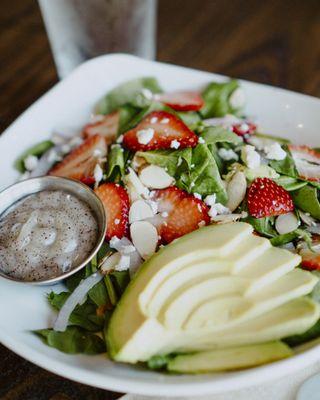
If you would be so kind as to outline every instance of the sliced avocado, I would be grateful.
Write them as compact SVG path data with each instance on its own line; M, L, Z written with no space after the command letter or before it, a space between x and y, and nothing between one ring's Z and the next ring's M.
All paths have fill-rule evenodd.
M179 355L169 361L167 365L167 369L172 372L185 373L193 374L214 372L235 370L252 367L279 360L291 356L293 352L290 347L280 341L276 341L272 342L253 345L243 346L231 348L201 352L188 355Z
M300 257L280 248L274 251L268 239L252 235L252 226L245 223L232 223L228 224L207 226L179 239L162 249L146 262L129 285L117 306L111 319L107 335L109 355L118 361L134 363L149 360L153 355L207 350L272 341L305 331L311 327L319 317L319 307L313 300L303 297L311 292L317 281L309 272L293 269L300 261Z

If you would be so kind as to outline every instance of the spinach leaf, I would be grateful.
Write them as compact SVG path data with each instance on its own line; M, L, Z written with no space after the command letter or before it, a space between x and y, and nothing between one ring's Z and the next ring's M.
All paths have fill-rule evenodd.
M114 306L117 304L118 298L117 294L112 282L111 278L109 274L107 274L104 278L104 284L106 288L111 305Z
M301 334L290 336L283 340L287 344L292 347L300 345L311 340L315 339L320 336L320 320L318 320L315 325L305 332Z
M267 237L272 237L270 238L277 236L277 233L273 227L274 222L274 218L272 217L259 218L255 218L249 215L246 219L245 221L249 223L253 226L254 230L258 232Z
M112 90L98 103L97 107L97 111L103 114L107 114L113 111L126 104L132 105L135 107L142 108L147 106L152 101L148 97L143 95L143 89L147 89L153 93L158 93L162 91L156 79L152 77L145 77L143 78L138 78L124 83L116 87Z
M270 243L274 246L280 246L288 243L299 237L300 235L299 231L296 230L285 234L279 235L270 239Z
M310 185L305 186L292 192L291 193L295 206L305 212L310 213L311 216L317 219L320 219L320 204L318 198L318 192L317 188Z
M291 154L287 147L288 146L283 146L283 148L287 153L287 157L282 160L274 160L270 161L269 165L280 174L295 178L297 178L298 174L296 170L295 164Z
M104 342L99 336L95 335L75 326L70 326L63 332L57 332L50 329L46 329L34 331L34 333L40 337L48 346L55 348L65 353L72 354L76 354L81 353L90 355L103 353L107 350Z
M115 271L108 275L110 276L113 283L113 286L120 298L123 293L128 285L130 281L129 271Z
M33 155L37 157L39 157L52 147L54 146L54 145L53 141L47 140L39 143L29 148L19 156L19 157L14 163L14 168L20 172L22 173L26 171L25 164L24 166L24 161L29 155Z
M141 157L145 159L147 163L157 165L166 169L169 175L175 177L180 165L182 161L186 162L188 168L190 168L192 161L192 148L186 148L179 150L158 150L142 152L137 152L136 155L137 157Z
M140 111L140 109L128 104L121 106L119 110L120 110L119 127L118 132L119 134L123 132L123 130L130 122Z
M169 355L156 355L150 358L147 363L149 369L158 370L165 369L166 367L166 366L171 359L174 358L174 355L173 355L167 354Z
M196 112L175 112L175 116L176 115L192 130L196 130L201 122L202 121L200 115Z
M76 307L70 316L69 320L70 324L78 326L86 330L94 332L100 331L102 329L104 322L104 318L97 316L96 311L96 306L92 303L87 300L85 303ZM58 294L51 291L48 296L48 300L51 306L56 310L60 310L63 305L69 296L70 296L70 292L62 292Z
M235 80L230 80L230 81L222 83L213 82L209 84L203 92L202 95L205 103L203 107L200 112L203 118L218 117L223 116L227 114L236 114L242 111L241 110L232 108L230 104L229 99L232 93L239 87L239 83Z
M279 185L282 186L285 190L290 191L296 190L302 188L302 187L307 185L307 183L306 181L302 181L288 176L283 175L276 179L275 178L275 182Z
M224 142L230 143L234 145L237 145L243 142L241 138L239 136L232 132L227 130L220 126L216 126L218 127L209 127L205 128L201 134L201 137L205 140L206 144L214 144Z
M124 174L125 168L125 150L119 145L112 145L110 151L108 155L106 170L106 178L114 182L119 180Z
M105 286L101 280L100 282L95 285L88 293L89 298L98 306L105 306L107 303L108 305L108 295Z

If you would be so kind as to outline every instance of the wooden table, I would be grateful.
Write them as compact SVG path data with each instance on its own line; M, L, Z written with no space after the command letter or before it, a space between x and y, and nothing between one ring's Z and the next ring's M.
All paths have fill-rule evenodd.
M158 59L163 61L265 83L282 87L320 97L320 0L265 0L159 0L158 43ZM0 27L0 132L6 128L22 111L57 82L57 77L40 13L35 0L1 0ZM75 399L98 400L116 399L119 395L72 382L47 372L31 364L0 345L0 399L11 400L66 400Z

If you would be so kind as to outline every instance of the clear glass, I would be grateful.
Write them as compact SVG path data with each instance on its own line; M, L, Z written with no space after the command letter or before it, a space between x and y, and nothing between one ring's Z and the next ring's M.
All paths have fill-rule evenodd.
M61 78L67 75L78 65L90 58L103 54L118 52L129 53L148 59L155 59L156 17L156 0L38 0L45 24L58 73Z

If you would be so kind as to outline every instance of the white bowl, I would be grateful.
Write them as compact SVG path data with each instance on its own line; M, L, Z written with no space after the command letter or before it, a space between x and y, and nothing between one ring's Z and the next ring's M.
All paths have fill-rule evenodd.
M30 333L31 330L44 328L52 324L54 315L45 298L45 294L50 291L50 287L37 287L17 284L0 278L0 341L13 351L30 361L61 376L83 383L105 389L149 395L190 396L234 390L285 375L302 368L320 358L320 345L291 358L264 366L237 372L207 375L189 376L170 375L148 371L132 366L114 363L101 356L73 356L64 354L46 346L36 337ZM12 165L17 156L28 147L51 136L51 132L61 129L73 128L78 129L87 122L94 103L109 90L121 82L140 76L156 76L165 90L186 89L199 89L212 80L221 81L226 78L213 74L161 63L147 61L127 55L116 54L99 57L85 63L38 100L11 125L0 138L1 175L0 182L0 190L13 183L19 177ZM268 86L242 81L243 86L247 94L248 104L246 113L259 121L265 132L289 138L294 142L319 146L320 108L320 100L307 96ZM53 290L60 290L62 286L55 286Z

